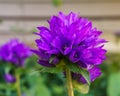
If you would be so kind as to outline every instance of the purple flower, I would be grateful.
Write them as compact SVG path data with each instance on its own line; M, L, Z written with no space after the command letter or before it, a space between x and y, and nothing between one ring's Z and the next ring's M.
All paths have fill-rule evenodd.
M4 79L7 81L5 82L12 83L16 82L16 78L10 74L9 73L4 75Z
M16 39L13 39L11 40L2 46L0 48L0 57L3 61L12 63L18 66L19 67L25 66L24 65L25 61L30 55L31 57L31 52L29 47L28 47L24 44L20 42Z
M52 16L48 22L49 23L49 27L48 28L43 26L38 27L39 30L41 30L37 33L36 33L40 38L36 40L36 45L37 43L38 50L34 50L34 51L39 57L39 62L37 62L43 66L50 67L55 67L62 59L66 58L71 62L74 64L76 64L80 67L85 68L89 71L90 75L91 81L95 81L93 80L97 78L95 77L99 77L101 73L100 73L99 69L94 68L94 66L97 66L102 63L102 61L106 59L105 55L106 51L107 50L103 49L104 43L108 42L107 41L103 39L99 38L102 32L93 27L91 22L87 19L82 17L79 17L79 15L72 12L70 14L66 15L64 15L61 11L58 16ZM55 57L53 60L58 62L49 62L53 56ZM93 67L93 69L89 69L89 67Z

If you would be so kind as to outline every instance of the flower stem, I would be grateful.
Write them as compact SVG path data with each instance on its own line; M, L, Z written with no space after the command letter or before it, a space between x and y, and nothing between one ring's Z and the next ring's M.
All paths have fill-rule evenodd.
M18 73L16 76L16 88L18 96L21 96L20 83L20 75Z
M67 67L66 69L66 78L67 84L68 96L74 96L73 87L72 82L71 73L69 69Z

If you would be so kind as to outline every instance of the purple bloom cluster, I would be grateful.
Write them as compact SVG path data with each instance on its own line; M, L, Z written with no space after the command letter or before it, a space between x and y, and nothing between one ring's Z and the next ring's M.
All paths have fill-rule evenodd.
M12 39L12 40L8 42L2 46L0 48L0 57L3 61L12 63L19 67L25 66L24 65L24 63L26 59L30 56L31 56L31 53L30 48L29 48L24 44L20 42L16 39Z
M105 42L106 44L106 40L99 38L102 32L92 27L92 22L85 18L79 17L79 15L72 12L70 14L66 15L64 15L61 11L58 16L52 16L48 22L49 24L49 28L42 26L38 27L39 31L40 29L39 33L36 33L40 38L36 40L36 43L38 48L39 49L34 51L39 57L39 61L37 62L43 66L50 67L55 67L62 59L66 58L71 62L74 64L76 64L80 67L84 68L89 71L90 75L91 82L95 80L96 78L100 76L101 73L99 68L97 66L102 63L102 61L106 59L105 52L106 54L106 50L104 49L103 48ZM86 82L83 77L79 74L73 73L74 74L73 79L76 79L81 82ZM53 61L51 62L49 62L52 56L54 56Z
M20 42L16 39L13 39L11 40L2 46L0 48L0 58L2 61L11 63L17 66L18 67L23 67L25 63L25 61L28 57L32 55L32 53L29 47L28 47L24 44ZM12 75L8 73L4 75L4 79L9 83L14 83L16 80L16 78Z

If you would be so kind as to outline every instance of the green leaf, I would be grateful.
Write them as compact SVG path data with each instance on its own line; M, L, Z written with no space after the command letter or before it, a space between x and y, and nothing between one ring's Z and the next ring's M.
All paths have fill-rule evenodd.
M63 72L63 68L62 67L58 67L50 68L45 67L41 69L40 72L44 72L53 73L58 73Z
M58 73L63 72L63 67L61 66L51 67L47 67L39 66L41 67L37 70L32 71L31 74L38 73L38 72L42 72L53 73Z
M60 64L58 64L54 67L45 67L40 65L39 68L40 66L40 70L37 71L42 72L55 73L59 73L64 71L65 65L64 67L64 62L62 60L58 63ZM53 56L49 62L52 62L53 58L55 58L55 56Z
M70 62L67 60L65 60L66 65L72 72L79 73L83 76L89 85L90 85L90 79L89 72L85 69L78 66L74 63Z
M83 84L76 81L73 81L73 86L77 91L81 93L86 94L89 92L89 85L87 84Z
M54 67L47 67L40 65L39 64L39 68L36 69L38 70L31 70L33 71L29 74L31 75L35 73L41 72L54 73L59 73L64 71L65 66L63 61L62 60ZM55 56L51 58L51 59L55 58ZM53 60L49 61L50 62Z
M24 68L18 68L14 71L16 71L16 74L20 74L29 73L29 70L31 69L27 69L27 70Z

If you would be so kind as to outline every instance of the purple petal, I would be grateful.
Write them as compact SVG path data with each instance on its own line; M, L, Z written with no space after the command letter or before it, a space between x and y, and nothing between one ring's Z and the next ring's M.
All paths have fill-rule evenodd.
M4 75L4 79L7 81L5 82L12 83L16 82L16 78L10 74L9 73Z
M89 68L90 78L91 82L92 82L97 78L101 76L101 73L100 68L99 68L95 66L96 67L94 67L90 69Z
M43 66L48 67L54 67L54 65L49 63L48 61L40 60L39 59L38 63Z

